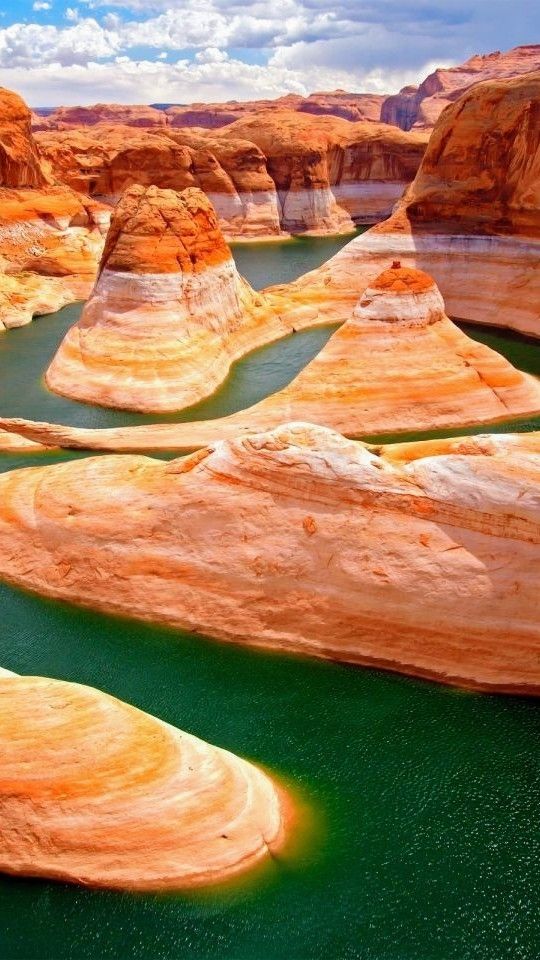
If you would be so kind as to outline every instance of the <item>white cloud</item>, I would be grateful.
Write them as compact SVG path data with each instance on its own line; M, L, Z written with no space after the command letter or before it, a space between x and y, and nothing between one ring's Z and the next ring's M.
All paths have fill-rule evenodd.
M198 52L195 57L196 63L222 63L228 59L228 55L226 52L214 47L209 47Z
M44 0L37 0L33 3L32 8L33 11L45 11L50 10L52 5Z

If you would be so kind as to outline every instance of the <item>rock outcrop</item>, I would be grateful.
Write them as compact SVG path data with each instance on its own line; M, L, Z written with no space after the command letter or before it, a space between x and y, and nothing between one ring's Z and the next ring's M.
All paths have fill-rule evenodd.
M295 324L310 314L315 322L346 320L370 277L390 259L399 258L405 266L418 267L432 273L444 296L450 315L474 322L509 327L535 337L540 335L540 73L512 79L482 83L474 87L440 117L416 177L390 219L350 242L331 261L284 288L274 288L277 300L286 297L290 317Z
M34 116L33 125L34 130L66 130L72 127L90 127L100 124L113 124L150 129L154 128L161 129L168 125L167 117L162 110L147 105L101 104L86 106L59 107L44 116Z
M0 428L7 427L37 442L115 450L187 450L256 430L271 429L288 419L308 420L336 430L351 438L493 423L540 413L540 382L519 370L490 348L469 338L445 316L443 299L432 279L422 271L400 267L397 263L369 284L350 318L288 386L251 407L221 419L94 430L34 426L0 418ZM84 372L77 366L76 370L81 380ZM66 366L66 357L62 357L62 371Z
M0 669L0 870L12 874L47 878L95 886L140 890L184 888L223 880L258 863L283 843L286 805L283 796L265 773L229 752L210 745L94 688L41 677L18 676Z
M229 249L223 238L213 208L201 190L193 188L180 192L135 186L127 190L116 209L106 241L98 281L78 323L69 330L46 373L46 383L53 391L79 400L114 407L157 412L182 409L213 393L226 377L233 361L254 348L286 334L291 329L238 274Z
M325 233L352 231L355 223L372 223L388 215L416 172L428 141L424 133L404 133L386 125L366 122L353 123L343 119L284 110L257 112L221 130L170 129L166 130L135 130L120 126L98 126L36 134L50 174L104 202L115 204L123 190L135 183L179 190L198 185L215 206L223 230L229 237L252 238L304 232Z
M250 115L215 133L214 138L228 141L237 137L255 143L264 153L268 172L275 185L279 200L281 228L288 232L334 233L352 230L355 223L372 223L388 215L417 170L426 147L427 137L423 134L404 134L388 126L365 122L353 123L336 117L318 116L283 110Z
M30 111L18 96L6 90L0 90L0 330L21 325L30 321L35 313L46 313L87 295L92 285L103 244L102 237L109 219L109 211L98 203L54 182L54 178L46 172L37 146L30 132Z
M495 80L514 77L540 70L540 45L527 45L518 47L503 53L499 51L485 55L475 55L463 64L455 67L438 69L428 76L419 87L407 86L396 95L388 97L382 105L380 119L384 122L394 124L405 130L413 128L422 129L431 129L446 106L460 98L473 84L487 80Z
M99 104L87 107L59 107L42 115L34 114L32 127L36 130L65 130L75 127L85 127L111 123L150 129L189 127L216 129L227 125L249 114L261 111L271 112L283 109L322 115L335 115L351 121L366 120L379 121L385 96L374 94L358 94L338 90L330 92L317 92L306 97L296 94L288 94L274 100L228 101L217 103L194 103L187 105L169 105L158 109L152 106L139 105Z
M137 456L102 456L4 474L0 478L0 577L24 588L99 609L169 624L220 639L374 666L481 690L540 694L540 636L537 607L540 530L540 435L488 436L386 448L370 448L321 427L291 423L272 432L221 442L186 459L164 462ZM17 722L10 704L8 723Z

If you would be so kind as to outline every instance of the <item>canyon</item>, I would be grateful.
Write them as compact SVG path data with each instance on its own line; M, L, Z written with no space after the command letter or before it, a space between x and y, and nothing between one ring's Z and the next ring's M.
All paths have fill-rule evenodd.
M221 881L254 866L282 846L289 802L267 775L249 763L89 686L36 676L19 676L0 668L0 749L2 760L0 775L0 871L15 875L46 878L86 885L143 891L187 888Z
M516 369L496 351L469 338L446 317L443 298L431 277L418 269L404 268L398 261L368 284L348 320L331 337L322 349L287 386L248 408L222 418L97 429L79 428L0 417L0 428L8 435L50 446L125 451L193 450L223 439L275 428L287 420L304 420L326 426L352 438L494 423L540 413L540 386L537 379ZM162 357L161 338L150 339L152 313L142 312L145 339L138 340L137 328L127 311L128 323L122 341L117 334L120 323L113 313L111 338L106 336L106 323L101 320L104 309L100 298L90 302L79 324L69 332L46 376L50 387L73 396L108 402L114 397L116 405L141 408L145 397L163 396L168 368ZM98 310L95 325L90 327L88 348L85 338L94 310ZM127 308L116 305L124 324ZM173 381L174 396L181 397L180 387ZM140 374L132 353L145 369ZM173 370L179 368L177 351Z
M223 640L369 665L475 689L512 693L540 694L540 636L536 614L539 525L540 442L538 434L489 436L371 448L316 425L295 423L260 434L219 442L187 458L164 462L140 456L104 456L4 473L0 478L0 576L28 590L108 612L151 620Z
M29 323L35 313L44 313L56 310L65 304L88 296L94 280L110 215L106 206L75 191L46 174L42 166L39 151L30 131L30 112L19 96L0 88L0 330Z
M540 221L538 217L540 195L540 72L513 79L487 81L471 88L459 101L448 106L437 122L416 177L394 209L392 216L353 240L326 264L285 287L277 287L264 292L279 303L286 298L289 318L296 322L336 322L346 320L370 278L391 260L399 259L405 267L417 267L432 274L442 293L450 316L478 323L507 327L531 336L540 337Z

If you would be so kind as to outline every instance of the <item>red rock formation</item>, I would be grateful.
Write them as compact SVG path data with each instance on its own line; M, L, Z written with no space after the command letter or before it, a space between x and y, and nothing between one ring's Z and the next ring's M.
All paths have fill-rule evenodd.
M462 65L446 69L438 69L428 76L419 87L409 86L402 89L399 94L386 98L381 110L381 120L408 130L412 127L431 129L446 106L458 99L474 84L486 80L494 80L513 77L540 69L540 45L531 44L514 48L504 53L498 51L487 55L475 55Z
M31 135L30 112L23 100L13 92L0 87L0 187L25 187L34 188L43 187L47 182L41 166L39 153Z
M347 319L369 278L395 257L405 266L418 267L432 273L442 292L450 315L475 322L509 327L534 336L540 336L540 84L540 73L512 79L486 82L473 87L440 117L415 180L391 218L351 242L325 265L286 287L266 292L279 303L286 299L289 317L295 325Z
M335 232L352 229L353 221L373 222L389 211L415 172L425 149L426 139L424 135L404 135L386 126L369 123L354 124L335 117L315 117L290 111L252 114L213 135L227 142L237 137L254 142L266 157L268 171L276 186L281 208L281 224L284 230L292 232Z
M21 98L3 89L0 93L1 120L0 125L0 330L30 322L34 313L49 312L89 294L102 248L102 235L110 215L100 204L76 193L66 186L55 185L52 176L47 174L30 130L30 113Z
M139 456L102 456L5 474L0 477L0 575L10 582L39 593L107 611L174 625L220 639L384 668L475 689L540 695L540 635L537 612L540 529L540 439L538 434L466 438L390 448L369 448L316 425L290 424L270 432L222 442L189 458L165 463ZM100 754L81 750L79 762L101 770ZM18 726L13 705L6 715L10 730ZM48 711L52 723L63 711Z
M221 881L256 864L281 847L284 837L286 802L267 775L249 763L95 689L73 683L39 677L18 676L0 669L0 871L16 875L42 877L88 885L134 890L177 889Z
M119 124L133 127L152 128L163 128L167 126L167 119L163 111L147 105L126 105L111 103L113 104L97 104L90 106L59 107L45 117L34 117L34 130L60 130L72 127L80 127L93 126L97 124Z
M134 186L127 190L116 209L106 241L98 281L78 323L67 334L47 372L46 383L57 392L83 401L127 409L161 411L182 409L213 393L226 377L233 361L253 348L285 334L291 329L239 275L210 203L202 192L194 187L181 193L149 187Z

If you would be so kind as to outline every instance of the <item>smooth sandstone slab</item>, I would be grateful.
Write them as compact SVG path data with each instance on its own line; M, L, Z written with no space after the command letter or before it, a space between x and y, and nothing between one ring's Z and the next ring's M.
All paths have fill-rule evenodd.
M136 186L127 190L115 211L106 242L97 283L79 321L68 332L46 372L46 383L53 391L72 398L99 405L143 411L163 412L186 408L214 392L228 374L232 362L255 347L286 334L291 329L238 274L230 252L222 236L214 210L204 194L194 187L179 193Z
M536 612L540 563L540 440L538 434L480 437L372 449L321 427L294 423L271 432L219 443L190 457L166 463L139 456L108 456L15 471L0 477L0 577L36 592L103 610L170 624L220 639L379 667L477 689L540 693L540 631Z
M446 316L442 298L431 277L421 271L403 268L397 262L368 285L349 320L332 336L320 352L287 387L247 409L221 419L177 424L158 424L100 430L86 430L0 418L0 427L44 444L118 450L194 449L221 439L273 428L289 419L309 420L353 437L455 427L495 422L540 412L540 384L536 379L513 368L505 358L462 333Z
M0 669L0 870L12 874L38 876L90 885L138 890L181 888L223 880L258 863L283 842L285 801L268 776L251 764L226 751L210 745L94 688L41 677L18 676Z

